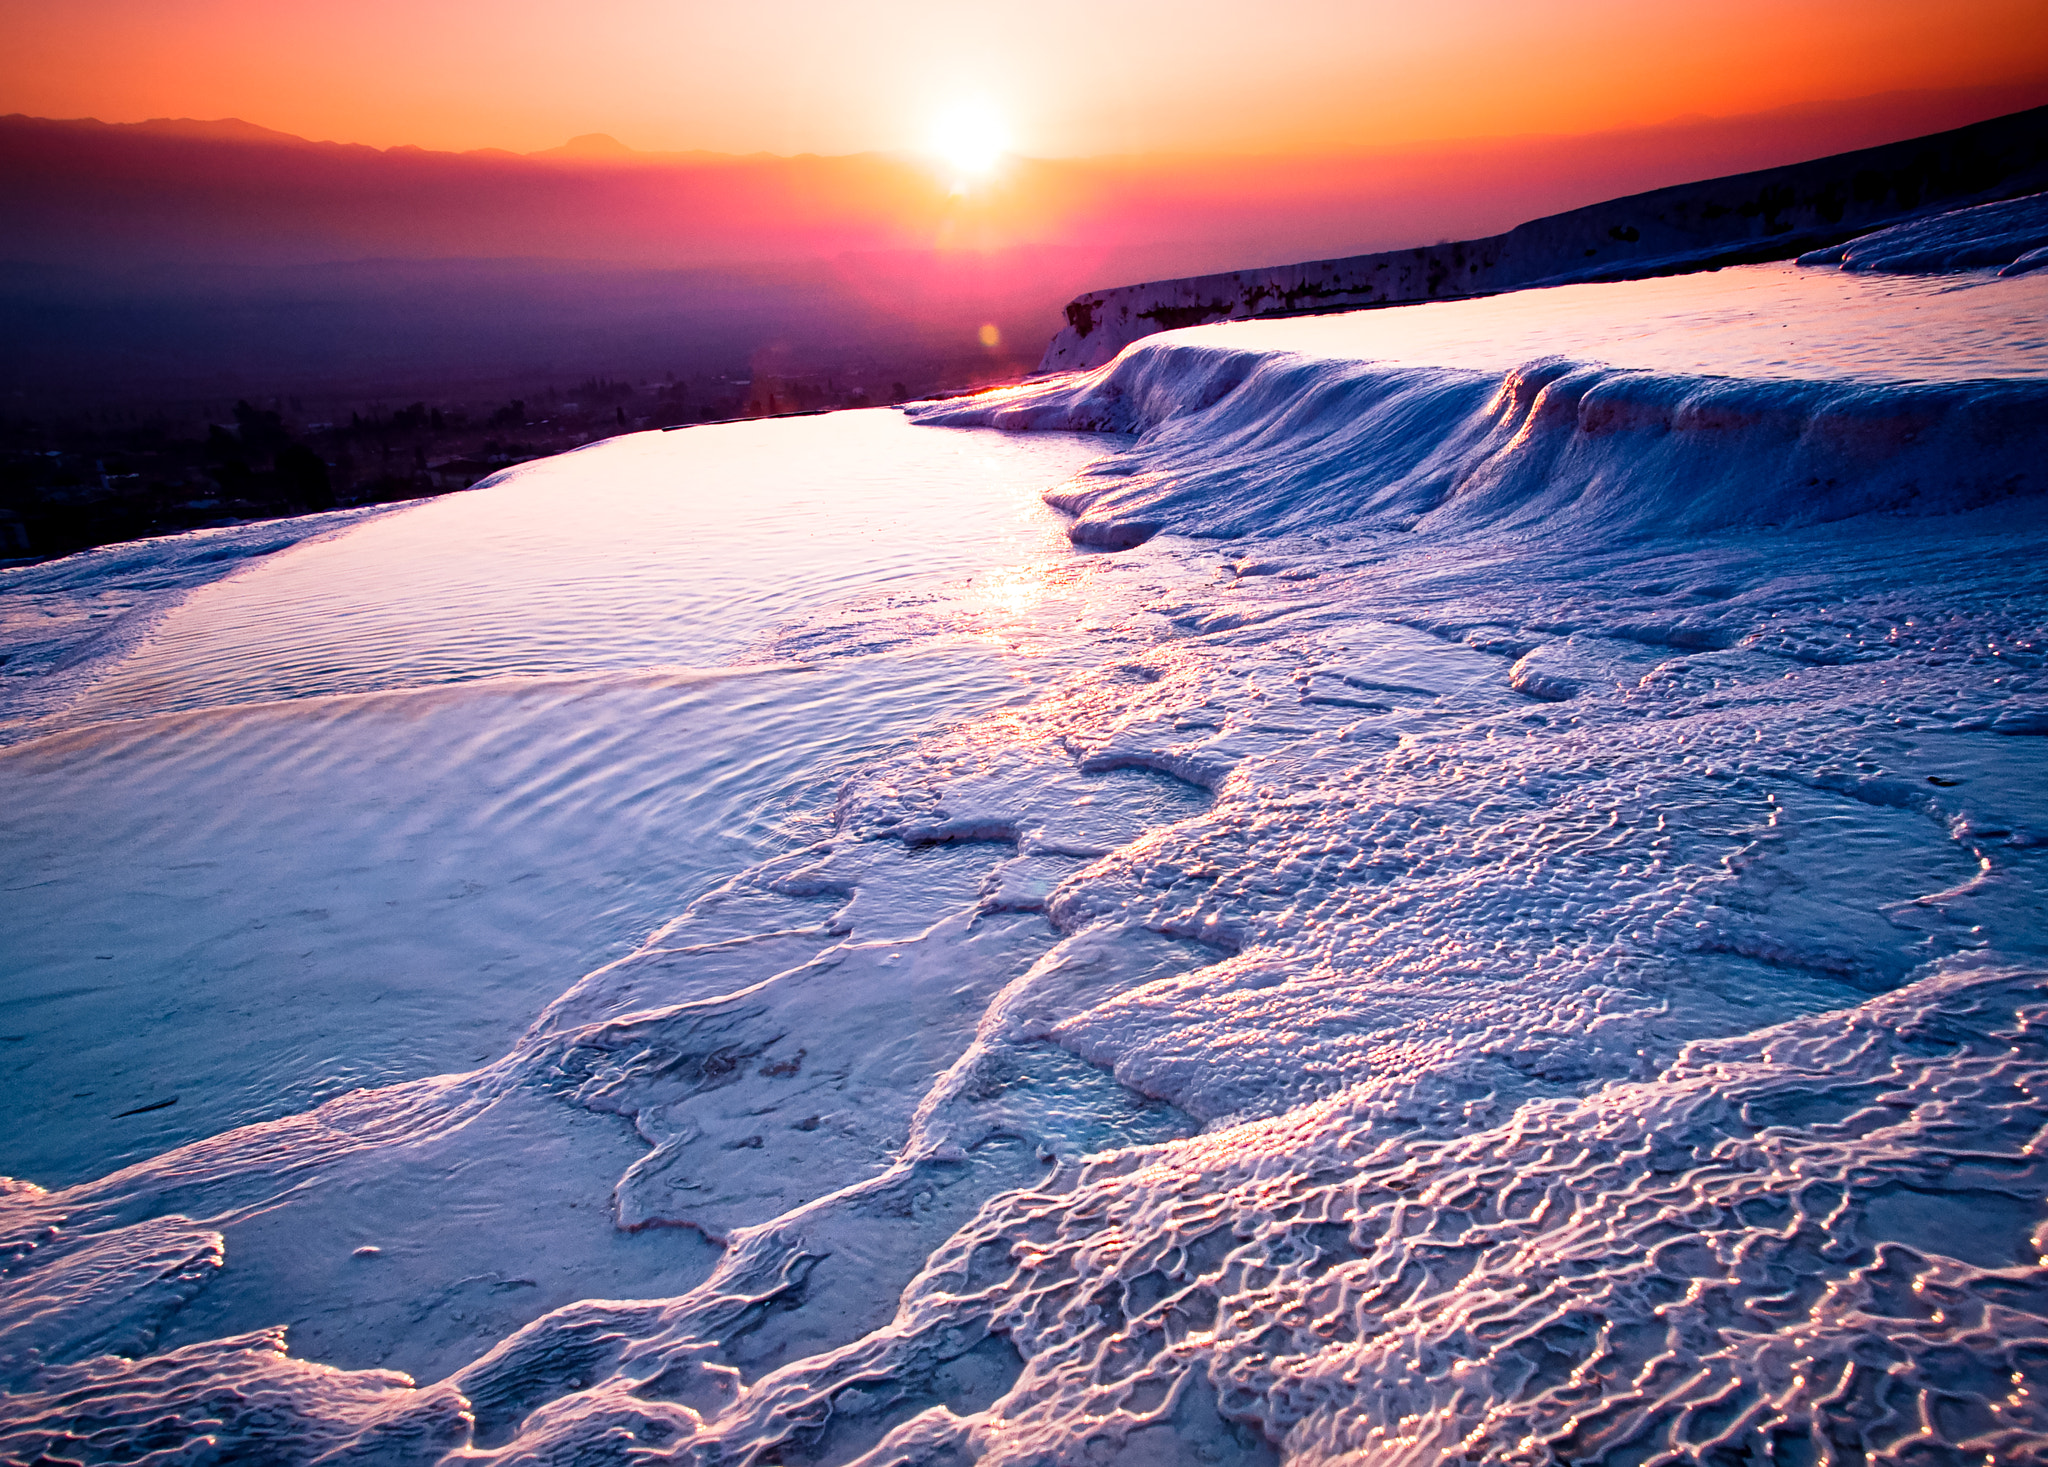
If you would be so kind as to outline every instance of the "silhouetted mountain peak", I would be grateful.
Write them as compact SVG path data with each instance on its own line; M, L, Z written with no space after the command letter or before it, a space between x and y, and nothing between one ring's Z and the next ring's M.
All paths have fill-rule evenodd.
M236 118L206 120L187 118L155 118L130 125L134 131L164 136L217 141L305 146L309 140L293 134L265 127Z
M529 154L533 157L565 157L586 159L631 157L636 155L636 151L608 134L592 133L573 137L562 146Z

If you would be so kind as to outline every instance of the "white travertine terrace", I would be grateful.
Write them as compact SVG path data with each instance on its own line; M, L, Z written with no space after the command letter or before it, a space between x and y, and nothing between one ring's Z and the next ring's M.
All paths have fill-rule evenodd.
M1047 490L1090 555L1045 544L883 590L818 596L751 639L723 678L519 661L567 655L539 611L476 683L194 707L207 668L233 667L235 696L306 666L244 603L231 638L166 621L94 686L119 721L43 734L0 754L0 779L53 829L150 758L214 800L273 749L310 810L420 749L447 784L387 774L409 819L453 812L508 847L532 834L511 812L542 806L573 878L602 880L604 835L663 774L800 750L832 767L822 785L749 785L752 809L793 788L815 819L714 872L652 934L538 996L524 1033L481 1068L414 1076L182 1144L76 1185L0 1192L0 1457L320 1462L1073 1463L2023 1462L2048 1451L2048 928L2048 400L2030 278L1895 282L1789 267L1151 337L1101 369L917 411L935 443L1031 445L991 427L1135 433ZM526 471L528 491L695 463L687 434L602 448ZM648 583L548 591L645 627ZM418 650L395 632L321 677L375 679ZM814 464L875 432L853 415L802 426ZM273 559L269 605L333 591ZM677 842L739 817L674 803ZM257 876L261 844L221 835L213 858ZM942 724L902 723L921 690L954 699ZM146 687L178 688L190 711L151 715Z

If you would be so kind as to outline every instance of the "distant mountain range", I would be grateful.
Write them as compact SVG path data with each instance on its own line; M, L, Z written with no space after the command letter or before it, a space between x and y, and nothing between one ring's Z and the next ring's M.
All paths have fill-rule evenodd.
M838 157L639 152L602 133L526 156L492 148L460 153L308 140L239 120L162 119L126 124L0 116L0 260L118 269L169 264L303 264L374 258L558 258L672 267L820 258L867 250L997 251L1050 246L1103 253L1148 252L1172 275L1472 237L1603 198L1899 140L2048 102L2047 81L2033 87L1904 93L1581 137L1526 135L1334 157L1155 156L1012 161L996 179L960 191L942 167L917 155L873 153Z
M599 133L530 155L488 149L461 153L307 140L236 119L124 123L0 116L0 391L169 391L196 380L288 391L291 383L518 366L602 373L741 360L768 348L802 357L854 350L973 350L989 324L1029 361L1062 324L1061 305L1090 287L1479 237L1600 199L1913 137L2048 102L2048 82L2025 87L1902 93L1600 135L1511 137L1325 158L1159 156L1010 161L994 180L963 189L932 161L905 153L829 157L640 152Z

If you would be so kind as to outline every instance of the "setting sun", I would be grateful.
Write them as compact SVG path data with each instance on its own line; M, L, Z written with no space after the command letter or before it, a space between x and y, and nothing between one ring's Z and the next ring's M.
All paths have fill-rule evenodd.
M984 98L959 102L941 114L930 129L930 150L964 178L980 177L991 171L1009 147L1009 134L1002 118Z

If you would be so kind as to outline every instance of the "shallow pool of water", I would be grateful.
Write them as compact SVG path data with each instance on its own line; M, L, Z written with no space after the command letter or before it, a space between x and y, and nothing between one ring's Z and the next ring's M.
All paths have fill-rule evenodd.
M914 598L981 573L997 601L1015 600L1017 569L1076 560L1041 493L1116 444L1099 437L933 432L881 411L633 436L520 468L495 485L349 525L195 590L49 726L57 730L0 752L0 840L10 852L7 900L0 904L0 1099L10 1114L0 1173L68 1183L219 1130L305 1109L338 1092L473 1066L503 1053L541 1006L726 876L807 833L853 767L921 729L1027 695L1031 671L1003 639L969 634L809 665L747 656L794 617L862 598Z
M1785 264L1745 266L1673 277L1516 291L1490 297L1279 320L1224 323L1178 331L1174 340L1246 350L1282 350L1317 356L1499 371L1550 355L1660 372L1830 380L1939 381L2048 376L2048 275L2003 279L1987 274L1904 277Z
M167 710L515 675L727 664L781 622L857 595L912 589L993 567L1070 551L1041 493L1118 444L1094 435L949 434L916 428L891 409L630 435L515 469L481 490L440 498L275 555L244 573L197 590L70 712L70 723Z

